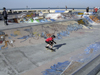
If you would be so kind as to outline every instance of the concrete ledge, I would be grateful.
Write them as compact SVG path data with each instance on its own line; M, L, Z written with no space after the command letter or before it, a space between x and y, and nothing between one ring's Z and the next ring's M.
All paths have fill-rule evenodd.
M83 66L78 70L71 75L96 75L100 70L100 53L99 55L85 65Z
M11 24L7 23L10 25L6 26L5 26L3 21L1 21L0 25L2 25L2 27L0 27L0 30L6 30L7 28L7 30L11 29L20 28L27 27L35 25L37 25L50 24L60 22L72 21L76 21L80 19L78 19L66 20L67 19L64 20L51 22L41 23L13 23Z

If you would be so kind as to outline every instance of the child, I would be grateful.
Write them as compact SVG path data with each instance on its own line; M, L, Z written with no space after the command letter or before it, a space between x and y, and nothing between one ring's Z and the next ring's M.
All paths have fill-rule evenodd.
M46 39L45 41L47 44L46 48L49 48L49 45L51 45L50 49L53 50L52 47L54 42L55 44L57 43L53 40L55 37L55 35L52 35L52 36Z

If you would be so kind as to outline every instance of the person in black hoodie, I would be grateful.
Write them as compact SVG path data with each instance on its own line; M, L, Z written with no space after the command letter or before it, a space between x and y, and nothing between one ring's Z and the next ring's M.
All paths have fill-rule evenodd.
M87 7L86 10L87 13L89 13L89 7Z
M3 9L4 10L2 14L4 18L4 24L8 25L7 20L8 15L7 14L5 6Z

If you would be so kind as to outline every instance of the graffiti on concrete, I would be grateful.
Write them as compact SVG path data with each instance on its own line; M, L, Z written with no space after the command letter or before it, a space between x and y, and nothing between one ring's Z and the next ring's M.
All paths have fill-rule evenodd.
M61 22L46 24L37 25L33 26L26 27L13 29L1 31L5 33L6 37L4 35L4 38L1 37L3 41L0 40L0 44L4 46L1 48L5 49L6 47L10 48L14 47L18 47L22 46L35 44L38 43L42 43L44 42L46 38L53 36L51 35L56 35L56 38L53 40L59 40L63 38L64 37L65 37L69 36L72 31L77 31L78 29L82 29L82 25L79 25L75 20L74 22L72 21L68 22ZM4 42L5 40L5 44Z
M47 69L41 73L43 73L43 75L71 75L74 71L78 70L78 68L82 67L85 63L91 61L95 56L100 54L100 42L95 42L97 43L92 44L88 47L81 53L73 56L69 58L71 59L71 61L59 62L57 63L59 64L54 64L54 65L49 68L51 69Z

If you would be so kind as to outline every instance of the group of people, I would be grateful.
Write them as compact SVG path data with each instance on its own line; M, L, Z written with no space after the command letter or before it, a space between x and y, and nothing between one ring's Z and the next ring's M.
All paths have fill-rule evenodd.
M99 9L99 7L94 7L93 9L93 13L97 13L97 12ZM89 11L89 7L87 7L86 10L87 14Z

